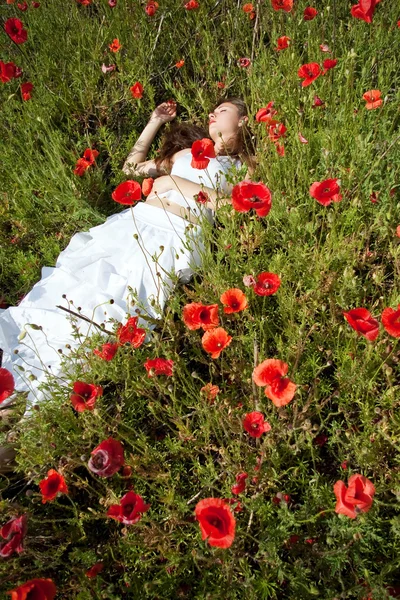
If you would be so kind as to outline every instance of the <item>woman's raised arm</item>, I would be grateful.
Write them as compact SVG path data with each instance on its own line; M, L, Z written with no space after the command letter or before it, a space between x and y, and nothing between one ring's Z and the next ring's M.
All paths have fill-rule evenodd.
M150 146L156 135L160 127L165 123L173 120L176 116L176 103L170 102L164 102L153 111L148 123L132 149L127 158L122 168L123 172L128 175L131 174L140 173L137 169L138 165L145 162Z

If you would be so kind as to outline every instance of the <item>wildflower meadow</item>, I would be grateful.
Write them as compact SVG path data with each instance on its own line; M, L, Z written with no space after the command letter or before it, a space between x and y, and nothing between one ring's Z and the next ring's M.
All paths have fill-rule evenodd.
M8 370L0 367L0 404L11 398L15 410L0 421L0 445L16 444L16 468L0 477L0 591L12 600L105 599L275 600L342 599L380 600L400 597L400 111L400 4L389 0L269 0L158 0L0 0L0 307L16 306L76 233L102 223L110 215L144 200L152 185L151 178L126 176L121 167L155 107L166 100L176 101L178 119L202 126L218 100L235 95L245 100L257 150L257 168L248 180L245 165L230 170L231 201L218 208L213 226L204 219L202 264L188 283L175 279L176 289L150 333L140 326L134 311L124 324L111 321L105 333L95 329L62 359L65 376L51 378L42 386L47 398L23 417L27 399ZM199 168L212 157L212 143L206 139L192 145L193 166ZM79 336L79 310L69 297L70 317ZM155 137L147 158L156 158L161 138ZM21 344L28 341L33 322L21 337ZM28 382L31 377L28 365L22 370Z

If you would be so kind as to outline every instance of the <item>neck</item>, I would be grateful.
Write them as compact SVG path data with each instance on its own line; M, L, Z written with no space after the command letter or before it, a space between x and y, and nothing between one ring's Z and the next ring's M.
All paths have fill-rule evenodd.
M221 153L225 153L225 146L227 145L227 141L230 142L230 137L226 142L225 140L224 140L220 137L219 136L217 140L214 144L214 150L216 155L220 154Z

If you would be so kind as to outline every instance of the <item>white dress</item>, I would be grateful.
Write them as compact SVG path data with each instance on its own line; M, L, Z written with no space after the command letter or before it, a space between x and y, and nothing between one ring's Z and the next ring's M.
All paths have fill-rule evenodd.
M76 349L80 342L72 336L71 317L55 305L63 306L84 315L100 325L104 322L106 329L113 330L108 320L113 318L124 324L128 317L136 315L135 310L138 306L142 315L158 318L173 287L169 273L174 272L179 276L186 277L193 272L191 266L200 265L201 231L199 226L189 226L188 221L163 209L142 203L113 215L100 225L74 235L69 244L59 256L55 267L43 267L41 278L17 306L0 311L0 347L3 351L3 367L12 372L16 383L16 390L28 392L28 408L45 397L45 393L37 389L49 373L61 376L61 356L59 350L68 355L67 344ZM233 159L223 156L211 159L206 170L193 169L190 164L192 155L190 151L175 160L171 174L210 187L226 189L225 173L232 167ZM201 210L212 223L212 211L172 190L161 195L183 206L190 206L198 215ZM101 330L79 318L76 323L83 338ZM138 326L150 329L155 326L140 317ZM129 288L136 292L140 305L135 303ZM25 324L41 325L41 329L29 327ZM241 161L235 160L236 166L240 167ZM11 402L11 397L2 404Z

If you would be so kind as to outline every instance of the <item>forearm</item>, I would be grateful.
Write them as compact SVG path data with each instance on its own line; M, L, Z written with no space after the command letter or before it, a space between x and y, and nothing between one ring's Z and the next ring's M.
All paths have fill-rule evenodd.
M129 167L145 161L151 144L155 137L159 129L163 123L159 119L154 119L149 121L128 156L123 166L122 170L129 169Z
M207 202L207 207L215 211L217 204L220 206L226 203L223 193L219 193L214 189L205 186L174 175L175 176L164 176L169 179L170 185L170 189L173 189L184 196L191 199L202 190L209 198L209 202Z

